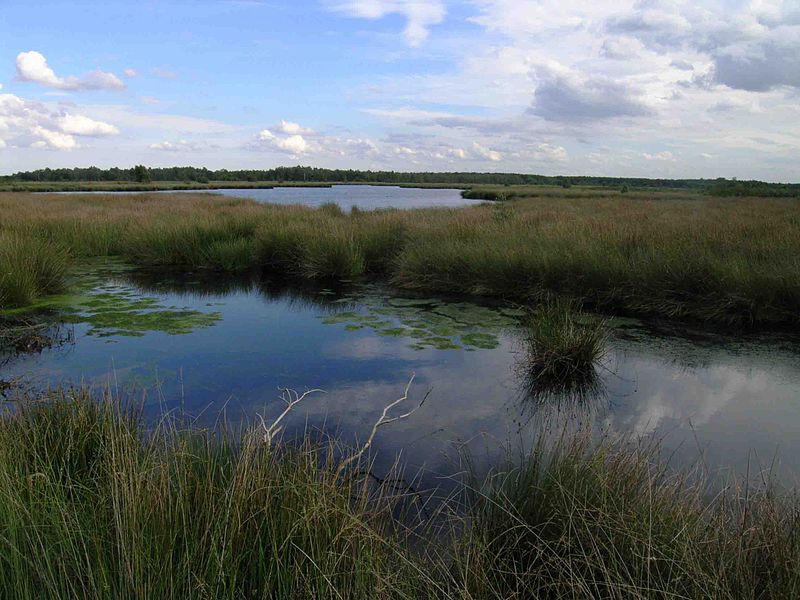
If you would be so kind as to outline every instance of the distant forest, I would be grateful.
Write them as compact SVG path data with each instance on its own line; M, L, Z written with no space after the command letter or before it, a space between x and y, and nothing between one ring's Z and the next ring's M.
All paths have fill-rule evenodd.
M321 183L356 182L423 184L504 185L574 185L643 188L695 189L721 196L755 196L800 197L800 184L776 184L757 181L745 181L722 179L663 179L581 176L548 176L532 174L459 172L411 172L327 169L301 166L285 167L263 170L214 170L192 167L146 168L140 165L129 169L116 168L102 169L96 167L63 169L43 169L0 176L0 182L129 182L158 181L207 183L214 182L298 182Z

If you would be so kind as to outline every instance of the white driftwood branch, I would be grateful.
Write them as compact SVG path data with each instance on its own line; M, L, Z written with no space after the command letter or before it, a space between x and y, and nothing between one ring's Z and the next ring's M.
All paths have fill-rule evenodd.
M294 390L286 388L280 396L286 403L286 407L282 413L268 426L261 414L257 414L264 432L263 440L266 445L270 446L273 440L282 430L281 422L290 412L293 408L311 394L316 393L325 393L324 390L318 389L307 390L303 394L299 394Z
M405 388L403 395L386 406L383 411L380 417L374 424L370 435L367 440L358 451L351 455L341 462L337 469L336 473L337 477L341 475L348 466L362 458L372 444L379 428L383 426L409 417L417 411L426 401L430 392L426 394L418 405L406 413L392 417L388 416L390 410L399 404L407 400L410 388L415 378L413 373Z

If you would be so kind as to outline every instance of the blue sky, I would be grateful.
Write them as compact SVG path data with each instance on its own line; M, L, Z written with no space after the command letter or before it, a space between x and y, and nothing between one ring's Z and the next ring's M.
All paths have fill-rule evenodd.
M213 168L265 168L283 164L407 170L466 170L665 177L734 177L797 182L800 151L800 5L796 1L664 0L575 2L570 0L311 0L303 1L211 0L188 2L23 2L0 0L0 173L51 166L203 165Z

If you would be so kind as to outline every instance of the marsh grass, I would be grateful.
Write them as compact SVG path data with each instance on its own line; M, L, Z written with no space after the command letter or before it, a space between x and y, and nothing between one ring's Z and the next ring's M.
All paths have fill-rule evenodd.
M0 232L0 306L17 307L30 304L41 296L59 292L64 288L69 261L67 249L45 239L26 236L13 232Z
M800 205L789 199L713 199L693 194L602 191L560 188L549 195L457 209L389 210L345 213L337 207L276 206L204 194L58 196L0 193L0 233L8 239L44 244L36 255L45 256L49 245L66 248L72 257L118 255L137 265L243 270L246 264L278 274L319 279L354 278L366 273L384 276L400 287L436 292L484 295L530 303L552 294L578 298L589 308L605 312L693 319L743 327L797 324L800 310ZM6 304L26 302L49 288L30 283L25 252L5 252ZM64 261L55 256L53 266Z
M587 435L561 439L547 449L542 443L520 463L499 470L467 492L472 522L468 535L457 544L455 568L471 598L793 598L800 592L800 512L795 498L779 498L767 488L752 489L734 485L716 497L708 497L708 488L694 474L667 469L658 456L658 447L607 439L593 443Z
M588 435L538 442L533 452L463 486L462 492L445 498L434 522L408 527L402 507L411 494L388 479L376 482L358 475L370 465L341 472L351 454L337 445L265 443L262 430L198 429L180 416L165 417L155 425L143 423L139 408L82 392L55 392L25 399L0 417L0 595L4 598L534 598L793 598L800 590L800 511L795 499L770 490L733 486L712 498L698 477L669 470L658 457L658 448L605 438L594 442Z
M153 430L144 428L137 409L121 408L108 400L95 402L83 393L76 397L60 394L23 407L0 422L0 597L7 598L370 598L412 596L413 577L406 575L406 562L395 546L402 539L388 530L393 499L354 480L335 476L328 451L305 444L275 448L263 444L257 432L239 437L232 433L187 429L180 419L165 419Z
M529 310L522 320L522 333L525 344L525 357L522 364L532 385L540 384L547 387L556 384L568 387L571 383L588 385L597 380L596 369L605 354L608 334L605 321L582 312L578 303L561 300L550 300L534 309Z

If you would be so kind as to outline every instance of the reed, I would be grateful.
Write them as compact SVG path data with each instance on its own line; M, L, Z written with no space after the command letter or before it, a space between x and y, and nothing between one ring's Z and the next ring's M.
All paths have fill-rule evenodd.
M603 312L686 318L744 327L798 324L800 309L800 205L789 199L738 198L724 200L674 192L617 192L581 190L578 198L563 189L556 194L458 209L434 209L343 213L340 209L266 205L206 194L58 196L0 193L0 219L3 233L65 247L73 257L118 254L135 264L201 267L239 271L248 265L286 275L316 278L353 278L365 273L387 276L397 286L421 290L494 296L534 304L551 294L578 298L586 307ZM32 298L41 292L30 284L17 298ZM8 273L23 269L11 266Z

